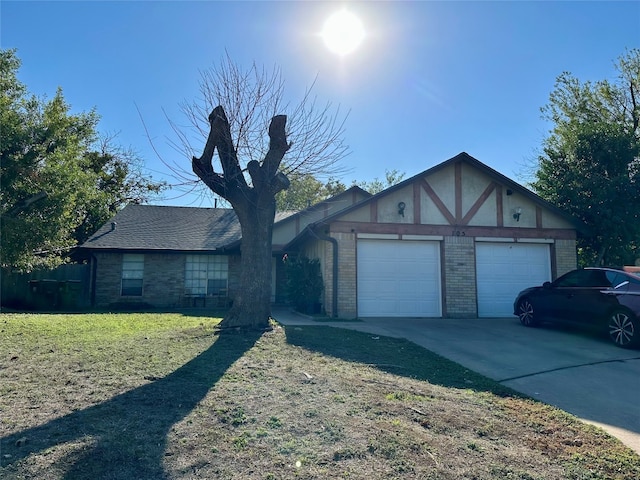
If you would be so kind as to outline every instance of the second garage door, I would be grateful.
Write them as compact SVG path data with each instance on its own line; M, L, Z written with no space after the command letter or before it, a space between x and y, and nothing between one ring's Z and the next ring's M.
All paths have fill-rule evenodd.
M436 241L411 241L360 239L357 244L357 294L358 316L365 317L441 317L440 244Z
M551 279L550 248L548 244L534 243L503 243L477 242L476 247L476 265L478 317L505 317L513 315L513 303L518 293L522 290L529 287L539 285Z

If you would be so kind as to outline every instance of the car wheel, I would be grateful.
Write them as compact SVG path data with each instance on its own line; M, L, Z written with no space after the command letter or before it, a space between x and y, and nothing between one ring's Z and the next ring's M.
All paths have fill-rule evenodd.
M519 301L517 308L517 312L520 322L524 325L530 327L537 326L538 322L534 314L534 310L533 306L529 300L525 298Z
M634 346L638 343L640 335L640 326L637 319L629 312L624 310L618 310L609 315L608 328L609 336L614 343L620 347L627 348Z

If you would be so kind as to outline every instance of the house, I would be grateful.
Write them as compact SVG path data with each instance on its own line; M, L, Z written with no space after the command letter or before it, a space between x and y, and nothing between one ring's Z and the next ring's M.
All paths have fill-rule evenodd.
M80 246L91 265L91 304L99 308L118 306L149 306L164 308L225 306L232 298L234 290L238 288L239 276L241 228L233 209L160 206L129 204ZM276 213L273 235L273 262L272 301L284 301L283 265L281 261L284 252L282 248L300 233L306 226L371 196L359 187L353 187L340 194L297 213L292 212Z
M356 187L298 213L275 218L273 238L274 264L273 301L281 300L282 280L281 254L297 252L320 260L325 286L322 303L328 315L346 318L382 316L401 317L490 317L511 315L513 299L521 289L548 281L576 267L576 236L585 226L528 190L464 152L373 196ZM82 245L93 255L95 304L99 306L134 299L160 306L213 302L230 295L237 286L240 231L234 214L231 210L178 207L155 207L130 205Z

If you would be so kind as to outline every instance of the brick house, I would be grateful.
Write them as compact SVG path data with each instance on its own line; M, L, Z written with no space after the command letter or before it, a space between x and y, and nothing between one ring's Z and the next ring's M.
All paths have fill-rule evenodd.
M202 307L224 306L232 299L234 290L238 288L239 277L241 229L233 209L157 206L129 204L97 231L80 248L91 263L91 305L100 308L119 306L150 306L158 308ZM359 187L353 187L341 194L299 212L285 212L276 214L273 232L273 262L272 301L282 302L284 298L283 266L280 260L285 252L281 249L309 224L371 196Z
M512 302L519 290L552 279L576 267L576 236L582 225L535 194L467 154L462 153L373 196L356 187L301 212L276 218L273 236L274 266L273 301L281 300L282 270L279 260L284 253L298 252L320 260L325 286L322 303L327 314L346 318L377 316L410 317L486 317L511 315ZM99 306L135 299L159 306L204 304L221 301L236 288L240 233L235 215L231 210L136 206L127 207L82 246L93 254L95 304Z

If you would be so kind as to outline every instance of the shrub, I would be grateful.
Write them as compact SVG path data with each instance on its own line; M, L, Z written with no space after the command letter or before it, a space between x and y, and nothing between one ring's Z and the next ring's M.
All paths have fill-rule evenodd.
M319 259L310 259L305 256L299 256L297 257L288 257L285 262L287 279L286 289L289 302L294 305L297 310L306 313L315 313L324 287L320 266Z

